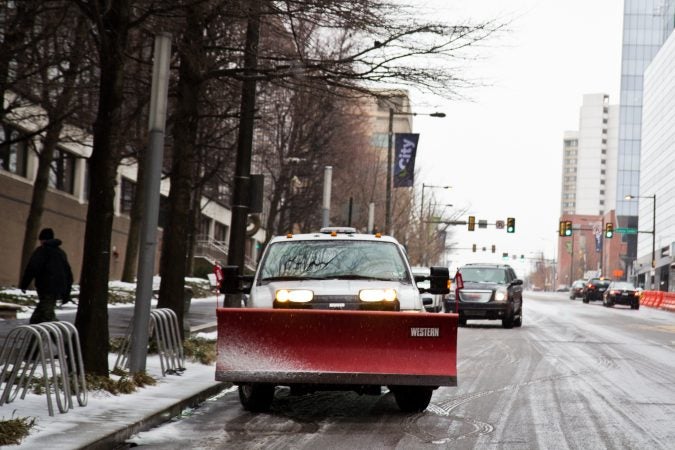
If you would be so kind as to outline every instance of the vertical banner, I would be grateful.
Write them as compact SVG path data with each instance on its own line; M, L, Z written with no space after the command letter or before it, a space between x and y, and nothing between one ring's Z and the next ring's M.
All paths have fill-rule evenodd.
M419 136L419 133L395 133L395 153L394 168L393 187L412 187L414 184L414 169L415 159Z
M593 226L593 231L595 239L595 249L597 253L603 252L602 251L602 232L601 225L597 223L596 222Z

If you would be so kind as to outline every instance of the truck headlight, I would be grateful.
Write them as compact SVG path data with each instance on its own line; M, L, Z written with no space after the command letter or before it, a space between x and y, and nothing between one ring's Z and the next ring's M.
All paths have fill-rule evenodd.
M502 302L506 301L508 298L508 290L504 287L498 287L496 291L495 292L495 301Z
M395 289L364 289L359 292L359 300L366 302L395 301L397 298L397 293Z
M313 298L313 291L309 290L292 290L282 289L276 291L275 296L276 301L281 302L279 303L292 302L305 303L311 301Z

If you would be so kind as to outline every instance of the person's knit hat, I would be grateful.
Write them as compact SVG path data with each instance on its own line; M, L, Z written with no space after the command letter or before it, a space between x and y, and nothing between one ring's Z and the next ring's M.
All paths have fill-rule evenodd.
M54 239L54 233L53 229L49 228L45 228L40 231L38 239L43 241L48 240Z

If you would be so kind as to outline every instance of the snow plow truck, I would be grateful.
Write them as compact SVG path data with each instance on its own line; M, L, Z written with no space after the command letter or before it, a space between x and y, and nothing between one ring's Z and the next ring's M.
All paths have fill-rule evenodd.
M359 234L352 228L329 227L315 233L280 236L272 239L266 247L254 275L242 275L238 266L224 266L220 290L226 294L243 294L246 307L216 309L218 322L216 380L231 382L238 386L239 398L244 409L254 412L270 410L276 386L289 386L293 395L328 390L352 390L364 394L380 395L384 386L392 393L399 408L406 412L420 412L428 407L434 390L441 386L457 386L456 355L458 315L425 312L420 293L448 294L450 282L447 267L431 267L428 276L414 276L403 246L392 237L375 234Z

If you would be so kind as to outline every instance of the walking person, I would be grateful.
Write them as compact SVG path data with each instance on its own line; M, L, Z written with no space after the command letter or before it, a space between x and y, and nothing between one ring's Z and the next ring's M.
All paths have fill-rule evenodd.
M30 319L30 324L53 321L57 321L55 311L57 300L62 300L63 303L70 301L70 296L73 280L72 271L65 252L60 247L62 240L55 239L54 232L51 228L45 228L40 231L38 239L41 245L34 250L23 273L19 287L24 292L34 279L39 301Z

